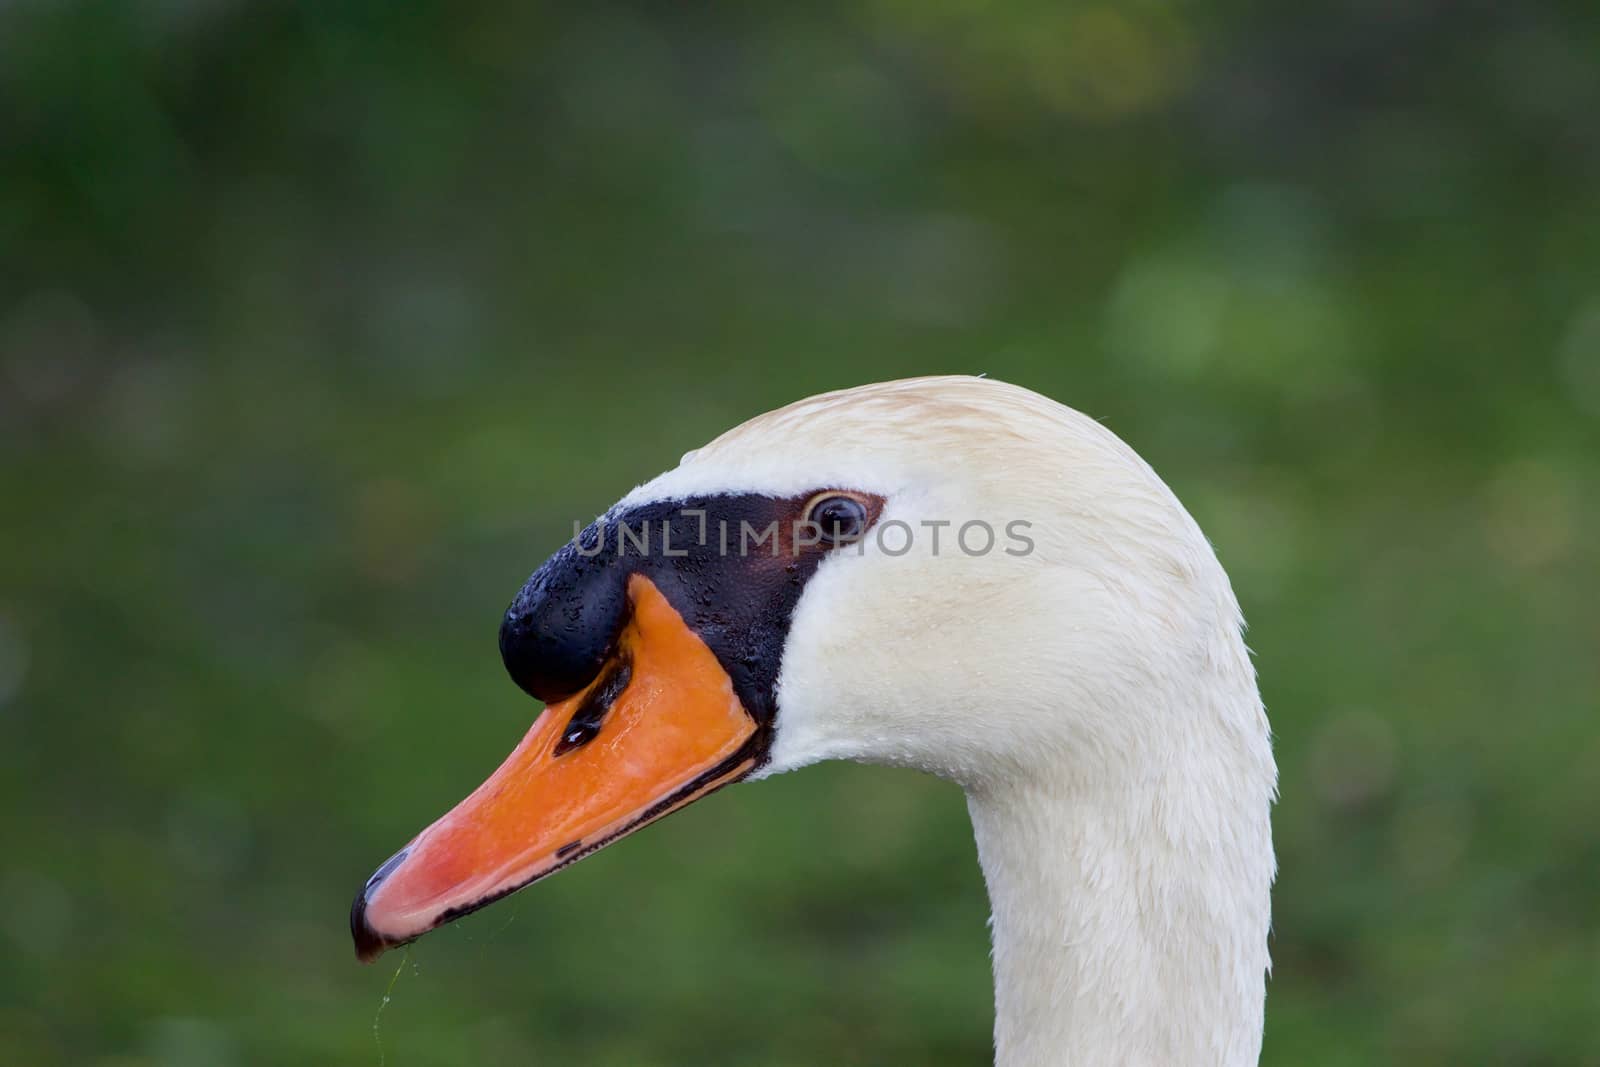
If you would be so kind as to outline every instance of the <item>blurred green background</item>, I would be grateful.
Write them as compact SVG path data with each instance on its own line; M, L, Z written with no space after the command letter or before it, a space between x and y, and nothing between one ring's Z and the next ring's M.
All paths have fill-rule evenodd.
M667 6L13 0L0 6L0 1060L8 1064L981 1064L992 1016L983 891L959 791L903 771L832 766L729 791L369 969L351 958L346 907L373 866L483 778L536 713L503 675L494 642L501 609L571 526L730 424L819 390L927 372L979 371L1033 387L1103 419L1161 470L1215 541L1245 606L1282 769L1274 955L1264 1063L1600 1064L1600 276L1600 13L1593 4L1154 2Z

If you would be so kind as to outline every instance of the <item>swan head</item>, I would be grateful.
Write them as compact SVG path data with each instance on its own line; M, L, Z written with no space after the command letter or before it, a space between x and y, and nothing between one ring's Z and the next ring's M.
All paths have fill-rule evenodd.
M637 487L533 574L505 615L500 648L512 678L547 707L516 751L480 788L380 868L357 897L351 921L359 955L367 959L509 893L726 784L836 758L920 768L958 782L973 795L1026 782L1051 790L1117 789L1162 773L1178 750L1214 752L1270 793L1271 757L1235 599L1209 544L1168 488L1136 454L1097 422L1028 390L984 378L938 377L887 383L816 396L751 420L684 457L678 466ZM1198 686L1228 699L1190 700Z

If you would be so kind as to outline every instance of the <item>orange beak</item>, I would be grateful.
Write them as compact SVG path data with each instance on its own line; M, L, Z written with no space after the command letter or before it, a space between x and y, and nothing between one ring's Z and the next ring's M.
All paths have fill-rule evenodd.
M547 706L517 748L480 787L377 870L357 899L350 918L358 956L369 963L384 951L494 901L747 774L756 764L756 723L735 694L731 680L715 656L647 577L634 573L627 585L631 613L610 659L589 687L570 698Z

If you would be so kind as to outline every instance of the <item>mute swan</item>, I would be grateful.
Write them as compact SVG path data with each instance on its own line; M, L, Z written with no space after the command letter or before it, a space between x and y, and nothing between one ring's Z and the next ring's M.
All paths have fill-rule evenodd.
M992 909L997 1065L1254 1065L1261 1045L1273 855L1268 814L1277 781L1268 728L1230 583L1197 525L1149 466L1096 421L1023 388L974 377L933 377L873 385L808 398L734 428L630 493L535 572L507 610L499 644L511 677L546 707L518 747L485 783L378 869L357 897L350 919L358 953L365 960L503 896L720 787L834 758L921 768L964 787Z

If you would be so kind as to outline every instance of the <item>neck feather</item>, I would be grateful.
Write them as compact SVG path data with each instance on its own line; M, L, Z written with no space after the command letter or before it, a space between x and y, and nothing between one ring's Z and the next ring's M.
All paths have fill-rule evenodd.
M1206 1064L1239 1067L1257 1063L1261 1041L1273 857L1268 819L1275 779L1260 706L1250 686L1250 708L1227 709L1235 720L1261 719L1260 737L1242 739L1229 729L1171 738L1143 773L1108 783L1088 776L1015 781L969 789L969 807L992 906L997 1067Z

